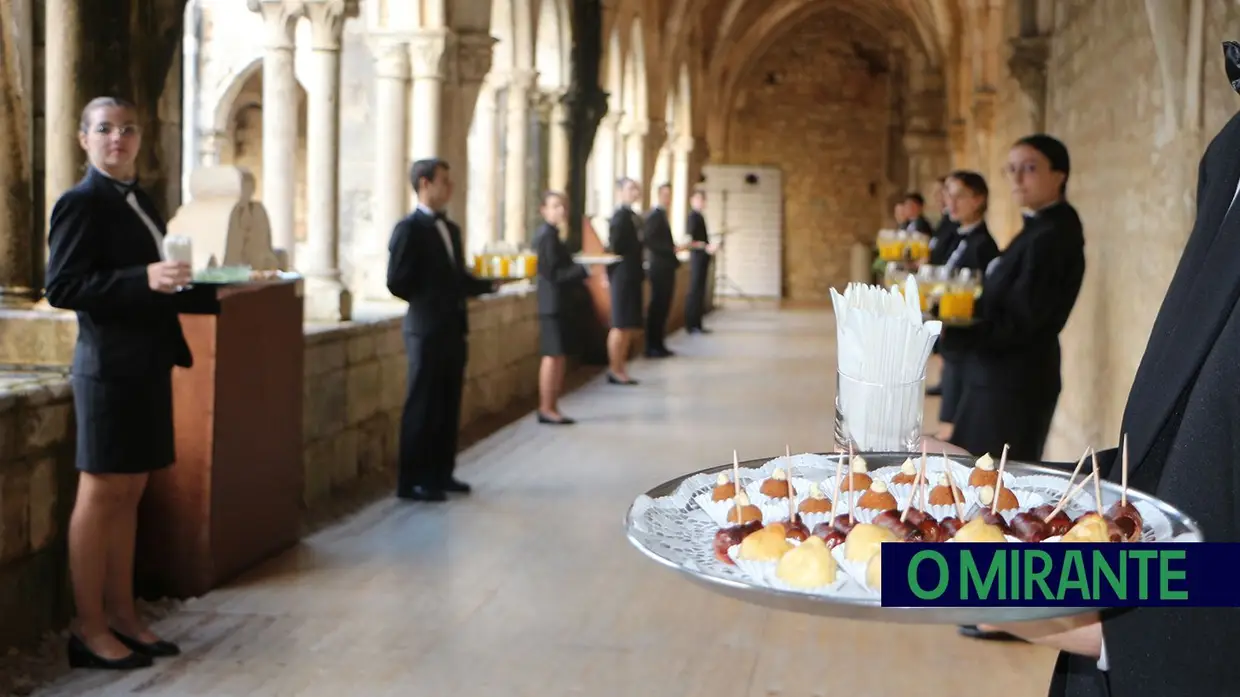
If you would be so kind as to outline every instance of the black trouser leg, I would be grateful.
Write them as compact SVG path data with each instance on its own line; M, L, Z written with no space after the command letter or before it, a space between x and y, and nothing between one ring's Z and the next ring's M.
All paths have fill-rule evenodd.
M650 279L651 285L651 292L649 305L647 310L646 343L647 351L657 351L666 349L665 342L666 329L674 287L675 277L675 269L651 269Z
M408 362L407 395L402 415L400 432L398 474L398 493L407 494L416 486L427 486L431 484L430 470L433 460L432 450L438 376L443 373L441 367L434 364L435 352L429 348L427 337L405 334L405 340Z
M456 337L448 342L453 345L445 346L445 356L443 362L443 380L442 401L439 406L442 415L437 421L437 429L433 442L433 458L435 474L434 486L444 486L453 478L459 442L460 419L465 371L468 353L468 344L465 337Z
M694 251L691 256L690 263L690 286L686 297L685 308L685 325L687 330L695 330L702 329L702 323L707 280L707 273L711 257L702 252Z

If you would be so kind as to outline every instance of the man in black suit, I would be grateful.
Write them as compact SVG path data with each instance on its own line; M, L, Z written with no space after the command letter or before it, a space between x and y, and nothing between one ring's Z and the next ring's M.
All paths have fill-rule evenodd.
M646 356L650 358L663 358L675 355L665 345L666 327L674 294L676 272L680 265L668 218L668 208L671 202L671 186L663 183L657 190L658 203L647 216L645 244L649 266L648 272L651 288L650 298L647 310L646 343Z
M702 334L711 332L702 324L709 268L715 248L710 242L706 223L702 211L705 205L706 195L702 189L695 189L690 199L691 210L687 217L686 232L690 239L690 284L685 303L685 321L686 331L691 334Z
M902 227L905 231L918 233L933 237L934 231L924 214L925 198L918 192L909 192L904 197L902 210L906 221Z
M447 219L444 210L451 197L453 186L448 164L435 158L414 162L410 178L419 202L415 211L397 224L390 239L387 285L392 294L410 303L403 325L408 361L408 393L402 417L399 454L398 498L422 501L446 501L446 492L469 493L470 486L454 477L464 374L468 351L468 321L467 298L495 291L495 284L475 278L465 269L463 244L459 226Z

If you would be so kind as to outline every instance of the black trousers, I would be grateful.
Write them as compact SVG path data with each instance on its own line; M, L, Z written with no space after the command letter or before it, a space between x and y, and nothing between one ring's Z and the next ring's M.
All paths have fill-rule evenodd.
M1049 432L1059 393L1058 387L1035 390L1023 390L1006 387L988 387L965 383L957 406L951 442L963 448L975 456L987 453L998 460L1005 444L1009 445L1009 459L1021 461L1040 461Z
M940 383L941 401L939 416L939 421L943 423L955 423L956 412L964 390L964 368L959 364L957 359L942 355L942 370Z
M658 350L666 348L665 343L666 328L670 312L671 304L674 293L676 266L652 263L649 272L651 291L646 320L646 350Z
M688 330L703 329L702 323L709 268L711 260L710 255L703 251L695 250L690 253L690 286L686 295L685 308L685 328Z
M453 477L458 442L463 385L468 349L466 337L460 334L419 336L406 333L404 337L408 358L407 396L402 416L399 449L398 493L407 493L415 486L441 488Z

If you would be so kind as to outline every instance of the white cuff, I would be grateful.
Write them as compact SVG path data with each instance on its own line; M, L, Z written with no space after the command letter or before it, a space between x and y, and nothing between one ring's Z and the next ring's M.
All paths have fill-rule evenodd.
M1105 672L1109 670L1109 665L1105 641L1105 637L1103 637L1101 644L1100 656L1097 665L1098 670Z

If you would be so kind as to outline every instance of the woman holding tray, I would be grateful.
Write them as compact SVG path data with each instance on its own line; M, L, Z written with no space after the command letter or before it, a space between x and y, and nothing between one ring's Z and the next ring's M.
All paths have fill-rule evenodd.
M1040 460L1061 387L1059 334L1066 323L1081 288L1085 269L1083 230L1077 212L1065 199L1071 162L1065 145L1051 136L1039 134L1020 139L1009 151L1007 168L1017 202L1026 210L1023 228L1003 253L987 264L977 311L978 323L968 328L944 327L940 346L943 354L956 356L963 381L950 441L972 453L997 455L1007 443L1010 447L1009 457L1020 460Z
M1240 543L1240 477L1240 405L1235 388L1240 382L1240 271L1240 207L1235 205L1240 189L1240 114L1235 114L1209 145L1199 167L1196 221L1151 332L1126 405L1121 433L1128 434L1129 486L1158 496L1198 522L1207 542ZM1132 697L1150 695L1210 697L1240 694L1240 663L1233 654L1240 641L1240 611L1228 608L1147 607L1109 610L1056 622L1014 623L985 629L1000 630L1061 650L1049 690L1052 697ZM1240 43L1225 42L1226 69L1233 88L1240 92ZM1114 482L1123 478L1116 448L1097 453L1104 473Z
M533 244L537 259L537 293L539 320L541 361L539 375L539 407L536 417L541 424L566 425L575 423L573 419L563 416L558 409L558 398L562 392L566 366L566 355L573 353L572 340L575 330L571 320L573 292L588 276L586 268L573 262L572 257L560 236L560 227L564 224L567 214L567 199L560 192L546 192L543 197L541 211L544 221L535 234Z
M163 260L164 223L150 198L137 186L135 161L142 142L135 107L123 100L103 96L88 103L81 117L79 140L90 161L85 178L56 202L50 218L46 296L51 306L77 311L79 334L71 370L76 416L76 464L81 474L68 534L69 560L77 618L67 648L71 666L123 670L151 666L153 657L176 655L179 647L154 635L136 612L133 583L138 507L150 473L174 462L172 366L191 366L192 360L178 317L173 294L191 281L189 264Z
M964 268L981 274L999 253L997 245L990 233L984 218L988 204L988 186L983 176L974 171L955 171L947 177L944 189L948 207L947 215L952 222L945 235L932 253L939 255L941 265L953 274ZM964 387L964 371L960 364L964 356L955 353L940 351L943 363L941 383L941 399L939 421L950 432Z

